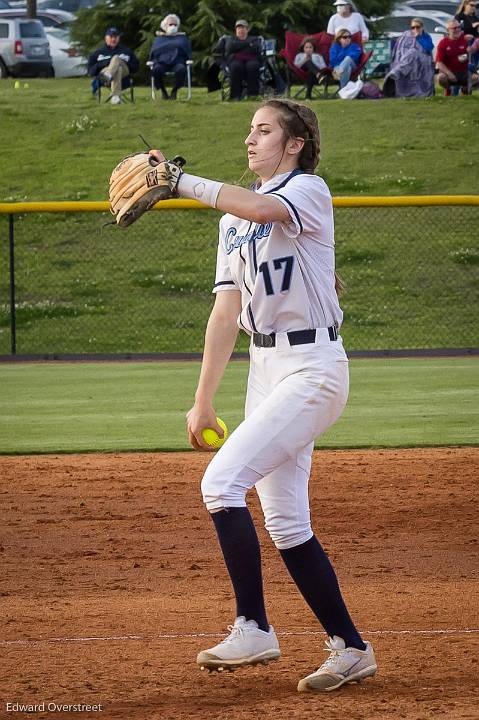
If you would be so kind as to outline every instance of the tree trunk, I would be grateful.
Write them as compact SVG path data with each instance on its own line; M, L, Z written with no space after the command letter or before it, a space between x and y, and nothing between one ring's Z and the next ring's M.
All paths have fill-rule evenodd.
M27 17L31 19L35 19L37 16L37 0L27 0Z

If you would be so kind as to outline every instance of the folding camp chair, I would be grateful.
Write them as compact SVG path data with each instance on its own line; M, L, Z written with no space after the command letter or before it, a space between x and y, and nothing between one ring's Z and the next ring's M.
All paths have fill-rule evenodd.
M300 34L287 31L285 35L285 48L279 52L286 62L286 69L289 97L294 79L300 80L304 84L307 77L306 72L294 65L294 60L299 50L300 45L305 38L311 38L314 42L317 51L325 60L327 67L323 72L323 76L319 85L313 87L313 97L325 99L337 96L339 91L339 81L334 78L332 69L329 64L329 54L335 37L325 32L313 34ZM363 52L358 65L351 75L351 80L359 79L373 51ZM352 37L352 41L362 46L361 33L355 33ZM297 98L307 91L304 85L293 97Z
M369 40L363 46L365 52L372 51L373 55L365 67L365 77L367 78L384 76L388 69L391 61L391 39L387 38L379 38L381 39Z
M102 92L108 92L109 94L104 100L105 103L109 102L113 96L110 90L110 83L104 84L100 81L100 77L98 76L91 81L92 93L100 104L102 101ZM122 92L120 96L120 100L125 103L127 102L134 103L134 82L132 76L129 75L122 79Z
M262 36L254 36L260 45L261 50L259 74L259 93L263 98L265 95L278 93L277 84L281 81L276 66L275 58L276 52L276 43L275 39L266 39ZM219 69L218 74L218 89L221 89L221 99L224 101L229 99L230 95L230 72L224 56L217 53L213 53L214 62ZM245 81L243 87L243 97L246 97L247 89ZM224 38L220 38L220 42ZM229 36L222 36L225 38Z
M192 94L192 70L193 60L186 60L186 81L187 95L186 100L190 101ZM155 86L154 78L152 70L154 64L153 61L147 61L146 64L150 71L150 89L151 99L154 101L158 92ZM163 74L167 77L174 78L174 72L167 72Z
M304 39L309 38L314 42L317 53L321 54L327 64L329 57L329 45L325 46L325 37L327 34L323 32L312 34L300 34L289 31L285 32L285 47L280 51L280 55L286 62L286 79L288 91L288 96L291 96L291 88L294 81L300 81L302 86L292 97L299 98L306 94L306 86L307 72L298 67L294 64L294 60ZM326 87L326 83L324 82L319 86L313 86L312 93L313 98L325 97ZM332 74L329 68L324 75ZM327 52L327 57L324 56L325 47Z

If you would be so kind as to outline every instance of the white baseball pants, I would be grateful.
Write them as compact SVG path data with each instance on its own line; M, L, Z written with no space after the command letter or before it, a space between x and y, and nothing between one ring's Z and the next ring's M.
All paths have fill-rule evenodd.
M246 506L246 494L255 485L265 518L265 526L278 549L286 549L304 543L312 537L308 491L308 487L314 439L322 434L339 418L346 403L349 389L348 360L340 337L335 341L330 341L327 329L319 329L316 334L316 343L291 346L286 333L276 333L276 346L272 348L259 348L251 345L245 419L231 435L209 464L202 481L202 492L205 505L210 512L225 508Z

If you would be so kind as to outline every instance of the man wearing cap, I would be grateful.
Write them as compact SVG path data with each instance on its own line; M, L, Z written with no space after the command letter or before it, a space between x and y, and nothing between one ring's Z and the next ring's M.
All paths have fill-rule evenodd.
M243 93L243 84L246 83L246 93L249 98L259 95L261 57L262 53L262 45L260 37L248 36L250 26L246 20L240 19L235 22L235 36L222 36L214 50L214 55L221 57L229 69L230 77L230 100L241 100Z
M336 12L330 19L327 28L327 34L335 35L341 29L346 29L353 35L358 32L361 32L362 38L362 42L366 42L369 38L369 31L361 14L353 10L353 6L346 0L336 0L333 4L336 8Z
M139 67L139 62L133 51L126 46L120 43L120 31L115 27L109 27L105 33L105 44L90 55L88 62L88 71L89 75L96 78L104 85L110 85L112 94L111 99L111 104L119 104L121 100L122 80L137 71Z

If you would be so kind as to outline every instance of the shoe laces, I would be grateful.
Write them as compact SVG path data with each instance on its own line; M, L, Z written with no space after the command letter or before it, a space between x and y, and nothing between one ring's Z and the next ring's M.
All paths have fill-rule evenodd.
M349 652L349 648L335 648L330 640L326 640L325 646L324 650L330 653L329 656L322 665L320 669L327 669L332 666L336 665L337 661L343 657Z
M247 628L243 625L230 625L226 627L230 634L223 640L223 643L229 643L235 641L239 638L243 638Z

